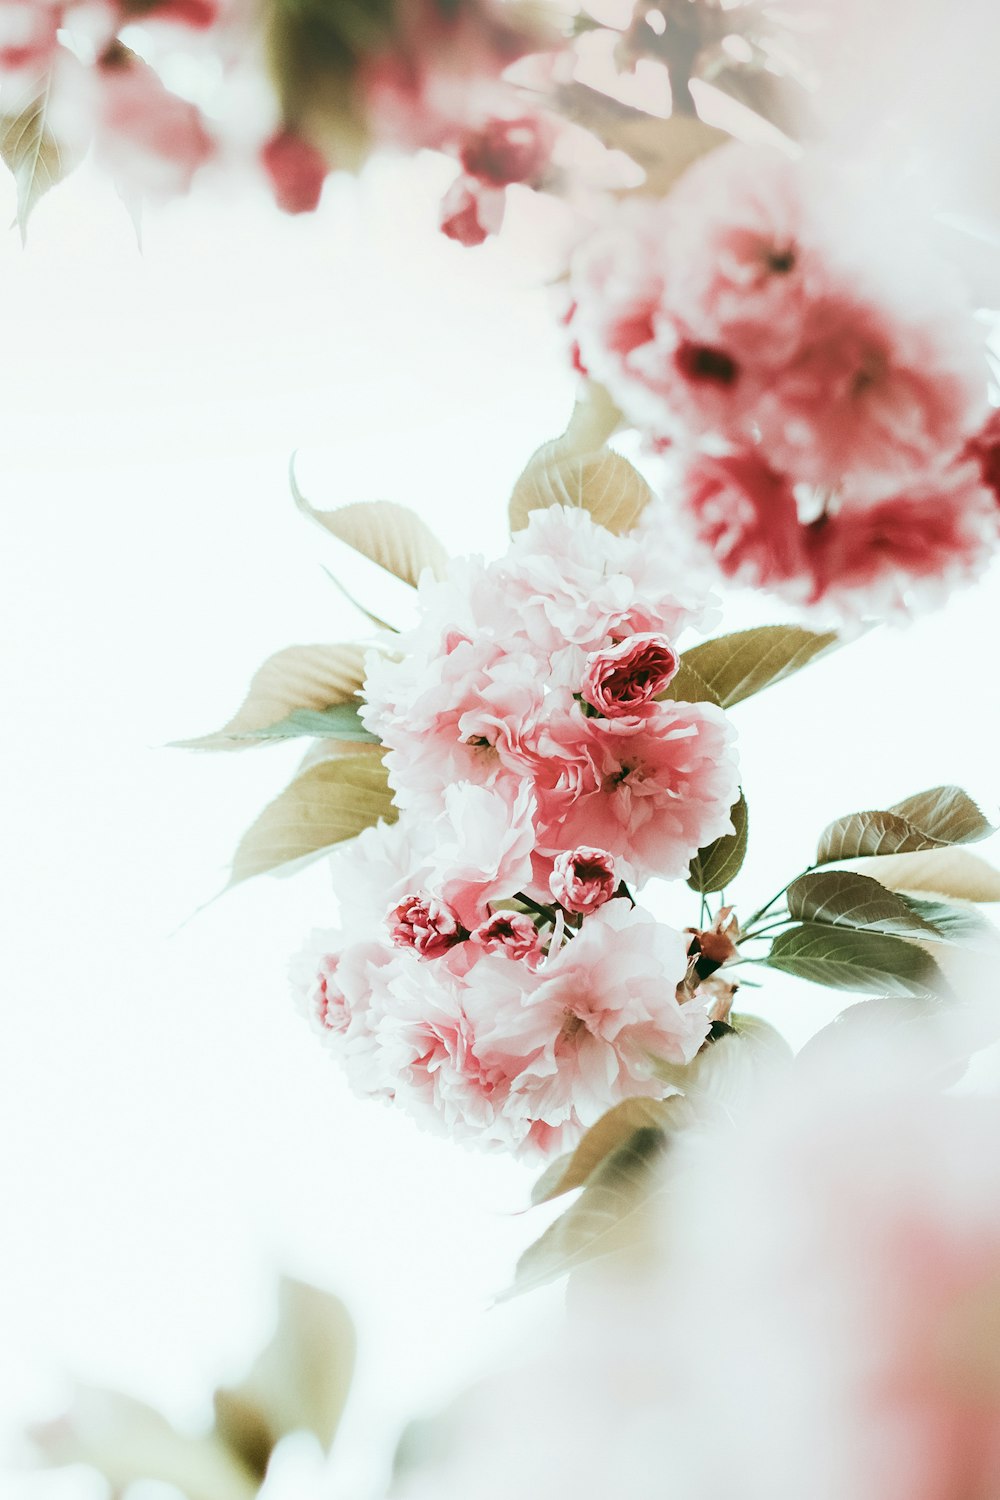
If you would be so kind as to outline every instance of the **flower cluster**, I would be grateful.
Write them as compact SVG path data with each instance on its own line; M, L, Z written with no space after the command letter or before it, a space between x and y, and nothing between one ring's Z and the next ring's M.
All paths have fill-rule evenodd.
M573 1144L580 1131L625 1096L664 1094L656 1061L689 1062L704 1041L710 1022L708 997L677 990L687 974L689 940L635 905L636 886L649 877L683 878L697 849L730 832L737 777L730 727L719 708L664 698L678 667L675 637L697 617L695 606L670 587L671 561L650 535L613 536L581 510L537 510L499 561L455 560L442 581L420 580L421 621L386 654L371 653L361 717L383 743L400 822L368 830L333 862L343 930L317 934L296 968L297 987L312 1020L343 1060L353 1086L364 1094L396 1099L450 1134L545 1153Z
M976 445L988 415L984 336L951 272L908 242L895 256L878 233L863 238L855 226L872 220L871 207L855 204L828 169L807 158L794 162L776 151L731 143L705 156L665 199L626 205L579 247L572 269L572 332L576 360L608 388L627 416L672 459L671 487L691 529L724 575L744 583L775 588L797 603L826 606L844 615L883 615L909 608L916 596L980 572L1000 539L996 487Z

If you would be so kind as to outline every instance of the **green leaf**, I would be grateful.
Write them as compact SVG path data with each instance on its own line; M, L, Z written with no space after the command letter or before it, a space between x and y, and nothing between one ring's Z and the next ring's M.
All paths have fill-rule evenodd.
M990 929L977 912L940 902L922 901L891 891L872 878L852 870L827 870L802 875L787 890L787 904L790 915L795 919L907 937L915 940L963 943L970 939L987 935Z
M730 810L735 832L721 837L698 852L691 862L687 883L689 887L704 894L721 891L735 879L743 865L748 844L748 809L742 791Z
M666 1151L667 1139L662 1130L646 1126L638 1130L601 1162L590 1178L580 1196L519 1259L512 1288L505 1296L515 1295L544 1284L587 1262L637 1247L645 1230L655 1222L655 1193L650 1191L658 1184L658 1168Z
M713 694L712 701L729 708L793 674L839 642L836 633L819 634L791 625L760 627L709 640L687 650L682 656L682 666L692 669ZM683 701L685 685L679 673L663 696Z
M658 696L658 701L694 702L709 702L721 708L721 701L716 691L700 675L686 658L687 653L682 653L677 671L666 690Z
M833 989L855 991L875 995L933 997L947 990L944 978L933 958L920 947L895 936L810 922L806 922L782 932L776 937L764 962L770 967Z
M380 820L393 823L398 816L381 759L365 753L321 761L300 774L263 812L241 840L233 860L230 887L253 876L314 856L357 835Z
M424 569L429 569L435 578L442 578L448 569L448 552L419 515L407 507L386 501L358 502L327 511L315 509L299 488L295 477L294 460L290 469L290 483L296 504L305 515L329 533L394 576L415 587Z
M326 710L335 705L354 705L365 678L365 648L354 644L293 645L271 656L253 677L245 699L235 715L217 732L191 740L177 742L180 748L217 749L244 749L268 735L264 732L278 728L299 710Z
M952 847L851 861L853 869L876 876L883 885L892 890L910 892L926 892L955 899L983 903L1000 902L1000 873L981 858L964 849Z
M12 172L17 187L17 220L23 242L31 213L42 197L68 174L77 161L48 129L48 115L52 82L52 70L46 73L34 98L15 116L0 117L0 157Z
M558 505L587 510L595 522L616 534L625 534L635 527L652 494L647 482L624 457L612 450L604 448L584 453L568 450L563 439L557 439L537 451L517 481L511 496L509 510L511 532L525 528L532 511Z
M350 1317L340 1300L307 1284L286 1279L281 1286L278 1329L243 1381L232 1388L215 1392L216 1432L262 1479L270 1453L280 1438L292 1432L307 1431L315 1435L325 1449L330 1446L338 1426L352 1378L355 1356L355 1337Z
M605 1159L627 1143L638 1130L646 1128L665 1131L670 1121L671 1101L640 1097L626 1099L605 1113L584 1135L575 1150L551 1163L532 1190L531 1201L533 1206L548 1201L584 1185Z
M352 703L339 703L319 710L299 709L274 725L248 732L247 737L253 739L285 739L306 736L379 744L378 737L367 730L361 722L359 707Z
M954 786L941 786L915 795L885 810L864 811L844 816L831 823L821 837L815 863L823 864L865 856L895 855L945 847L980 840L996 831L964 791Z

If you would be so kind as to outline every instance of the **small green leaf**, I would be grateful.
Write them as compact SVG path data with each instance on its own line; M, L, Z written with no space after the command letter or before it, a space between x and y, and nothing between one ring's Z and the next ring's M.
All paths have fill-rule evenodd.
M448 551L418 514L409 508L389 501L357 502L326 511L315 508L299 488L295 474L294 455L289 470L289 481L295 503L301 512L323 529L397 578L415 587L424 571L429 570L435 578L443 578L448 568Z
M234 856L230 886L254 876L317 855L339 843L351 839L380 820L392 823L399 817L388 784L386 768L380 758L365 753L320 761L301 773L262 813L244 836Z
M775 938L765 963L770 967L833 989L855 991L874 995L932 997L947 991L946 983L937 964L923 948L897 937L874 932L807 922L784 931Z
M665 1131L669 1123L671 1111L671 1101L634 1096L624 1100L605 1113L584 1135L575 1150L551 1163L534 1187L531 1196L532 1205L541 1204L584 1185L594 1172L609 1155L627 1143L638 1130L645 1128Z
M831 823L821 836L816 863L823 864L867 856L896 855L940 848L984 839L995 831L974 802L957 786L941 786L913 796L885 810L868 810L844 816Z
M514 486L509 507L511 532L525 528L533 511L557 505L587 510L595 522L618 535L632 531L653 495L648 484L633 466L617 452L605 448L583 453L568 449L562 438L543 446L532 458Z
M829 632L818 634L790 624L760 627L709 640L685 651L682 659L711 689L722 707L729 708L793 674L838 643L838 635Z
M739 873L746 855L748 839L748 810L742 791L730 810L735 832L724 836L699 851L691 863L687 883L691 888L704 894L717 892L726 888Z
M601 1162L589 1179L581 1195L518 1260L514 1283L505 1298L547 1283L586 1262L636 1247L655 1217L657 1169L666 1152L667 1138L661 1129L645 1127L638 1130Z
M284 739L307 736L378 744L378 738L364 727L361 721L359 707L352 703L340 703L318 710L298 709L277 723L267 727L248 732L246 737L254 739Z
M17 190L17 220L23 241L31 213L42 197L68 174L75 164L66 147L57 140L48 128L48 115L52 82L52 70L45 74L34 98L15 116L0 117L0 157L12 172Z

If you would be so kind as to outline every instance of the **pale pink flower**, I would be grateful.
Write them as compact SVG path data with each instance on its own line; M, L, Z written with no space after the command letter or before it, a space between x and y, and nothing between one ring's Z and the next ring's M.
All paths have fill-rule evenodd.
M443 198L440 210L440 229L445 236L466 247L480 246L491 236L498 234L502 227L505 208L505 195L502 189L481 184L478 179L462 175L455 180Z
M124 191L154 198L168 198L188 191L195 174L214 152L214 143L196 106L170 92L151 67L117 47L112 47L102 61L98 73L100 92L97 150Z
M686 877L690 860L699 849L732 830L730 807L737 794L737 767L732 749L733 731L722 711L712 705L664 702L643 718L580 719L580 736L600 783L595 791L569 796L558 784L539 792L540 846L548 850L570 847L586 839L621 859L624 874L640 880L654 875L669 879Z
M443 813L433 827L434 844L428 859L428 886L458 914L465 927L474 928L483 917L488 903L507 900L531 882L531 856L535 843L534 817L535 801L530 785L526 782L497 791L464 782L445 789Z
M580 932L535 972L535 984L527 994L515 966L487 956L477 964L466 998L466 1009L475 1026L477 1058L510 1077L509 1091L498 1109L516 1139L524 1130L525 1149L552 1150L571 1146L582 1130L622 1098L637 1095L660 1096L665 1090L655 1073L656 1058L684 1064L692 1059L706 1036L709 1023L700 1003L679 1004L674 992L688 965L684 937L624 900L616 900L585 920Z
M535 960L541 957L541 947L538 931L533 920L526 914L502 910L496 912L480 924L472 934L472 941L477 944L488 954L501 952L510 958L520 960Z
M293 214L312 212L318 207L328 170L326 158L318 149L300 135L286 128L271 137L263 146L260 153L261 163L270 182L278 206L286 213Z
M53 0L0 0L0 69L15 72L25 69L43 69L55 52L57 45L57 33L65 6Z
M678 670L680 658L663 634L645 632L626 638L617 645L592 654L588 657L581 692L585 701L607 718L635 712L642 705L650 701L668 685Z
M335 850L329 861L333 889L339 905L341 925L354 937L388 942L384 915L412 892L426 890L428 871L427 852L432 842L430 829L406 818L389 825L381 822L365 830L356 838Z
M391 1097L392 1085L379 1056L375 1032L380 1008L375 998L375 990L394 961L394 950L384 942L346 943L343 931L314 931L304 949L291 961L290 974L292 993L297 1005L319 1037L345 1069L350 1087L363 1096Z
M465 941L469 935L455 911L445 902L425 894L410 894L388 913L387 921L391 940L397 947L413 949L421 958L430 959L441 957L452 947Z
M494 187L503 187L516 183L537 184L548 166L554 135L553 127L547 120L536 114L512 116L495 116L465 134L460 145L459 158L464 174Z
M604 850L586 846L580 847L556 855L549 881L550 892L564 909L575 914L588 914L612 899L618 884L613 857Z

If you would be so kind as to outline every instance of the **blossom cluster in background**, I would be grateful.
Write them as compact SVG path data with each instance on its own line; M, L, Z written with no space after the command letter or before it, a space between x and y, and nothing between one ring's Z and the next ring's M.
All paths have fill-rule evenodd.
M451 1135L545 1153L567 1148L609 1107L627 1096L664 1094L656 1061L689 1062L709 1032L711 995L677 991L688 971L688 940L635 904L636 891L648 877L683 878L696 851L732 830L730 810L738 791L731 727L715 705L663 699L678 666L674 640L703 611L671 582L675 565L662 539L642 531L616 537L582 512L555 506L535 513L499 561L455 560L443 580L421 579L421 623L369 658L362 718L383 743L400 821L369 830L333 861L343 931L317 934L297 966L298 988L312 1019L362 1093L395 1099Z
M950 1022L929 1038L862 1036L782 1078L758 1079L757 1095L721 1109L715 1127L677 1147L661 1171L658 1208L633 1229L629 1248L571 1298L571 1320L542 1358L486 1382L464 1398L423 1447L418 1429L402 1453L399 1500L499 1499L515 1492L532 1500L603 1500L608 1494L699 1500L731 1495L760 1500L991 1500L1000 1492L1000 1369L996 1338L1000 1304L1000 1104L994 1084L983 1094L947 1090L941 1063L955 1047Z
M986 336L954 268L933 255L928 233L907 239L886 225L871 200L851 193L831 164L807 156L794 161L777 149L733 143L704 155L667 197L621 205L581 243L571 268L571 331L577 363L606 385L626 416L666 456L664 492L721 574L750 586L773 588L796 603L821 607L834 616L885 618L930 594L935 600L984 569L1000 539L995 423L988 423Z

